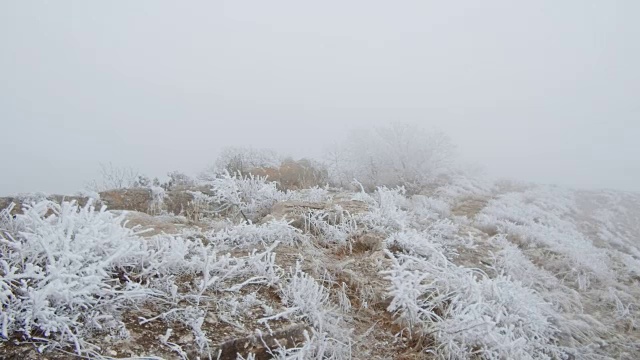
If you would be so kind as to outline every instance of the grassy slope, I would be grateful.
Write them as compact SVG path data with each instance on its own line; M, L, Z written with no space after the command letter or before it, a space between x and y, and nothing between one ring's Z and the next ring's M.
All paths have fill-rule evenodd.
M123 226L124 216L42 201L15 219L3 219L2 264L0 271L3 335L0 351L3 357L35 357L35 345L43 351L61 349L91 357L129 357L154 355L166 358L194 358L196 354L234 353L225 340L243 339L242 357L266 352L259 336L251 342L247 335L281 335L282 350L274 343L266 343L279 358L530 358L535 359L558 358L637 358L640 351L637 325L640 271L640 196L615 192L581 192L545 186L492 184L461 178L422 195L407 196L400 190L379 189L376 193L330 193L321 189L285 194L260 181L217 180L211 203L232 203L224 218L206 219L178 233L142 237ZM260 219L284 202L291 205L282 213L299 228L273 218L262 224ZM240 209L258 225L243 225L236 209ZM45 219L43 215L52 208L56 216ZM48 356L69 356L57 350Z

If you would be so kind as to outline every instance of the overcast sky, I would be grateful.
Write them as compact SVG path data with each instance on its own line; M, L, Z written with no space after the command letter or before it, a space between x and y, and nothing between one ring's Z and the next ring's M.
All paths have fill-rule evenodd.
M213 161L220 148L231 144L266 147L300 156L319 156L325 144L341 139L346 129L399 119L445 130L457 144L462 158L483 165L488 175L582 187L640 190L640 1L525 1L188 1L5 1L0 6L0 195L36 191L73 193L98 174L100 161L133 167L153 176L177 169L194 174Z

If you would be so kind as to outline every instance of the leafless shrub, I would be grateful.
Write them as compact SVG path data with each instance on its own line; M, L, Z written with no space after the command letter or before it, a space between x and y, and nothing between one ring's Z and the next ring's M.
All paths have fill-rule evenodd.
M124 167L116 166L110 162L108 164L100 163L100 180L93 180L86 185L88 189L96 192L115 189L120 189L141 186L145 186L140 183L144 183L147 178L143 176L137 171L130 167Z

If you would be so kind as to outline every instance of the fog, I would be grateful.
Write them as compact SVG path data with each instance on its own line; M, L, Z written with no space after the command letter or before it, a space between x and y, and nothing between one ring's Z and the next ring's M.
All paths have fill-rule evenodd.
M132 167L155 177L175 169L194 174L214 161L220 148L231 145L266 147L296 156L321 156L324 147L343 138L349 129L403 120L446 131L457 145L462 160L482 166L489 176L589 188L609 188L640 191L640 40L640 1L478 1L454 2L432 1L199 1L18 1L0 2L0 169L0 195L36 191L72 193L97 176L100 162Z

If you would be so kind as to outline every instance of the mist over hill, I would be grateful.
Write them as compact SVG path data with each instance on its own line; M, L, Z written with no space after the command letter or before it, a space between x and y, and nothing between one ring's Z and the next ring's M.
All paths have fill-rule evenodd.
M304 359L635 359L639 353L640 254L640 194L608 190L583 190L521 182L489 180L459 164L453 143L441 132L428 132L403 122L355 132L323 162L280 156L277 152L243 147L227 147L215 162L194 178L174 170L165 182L111 165L102 167L103 176L75 196L26 194L0 199L0 283L2 307L0 355L5 358L67 358L70 354L99 359L131 358Z
M496 360L513 359L640 359L640 75L640 1L420 1L191 1L145 0L97 2L69 0L37 1L0 1L0 359L216 359L221 360L386 359Z

